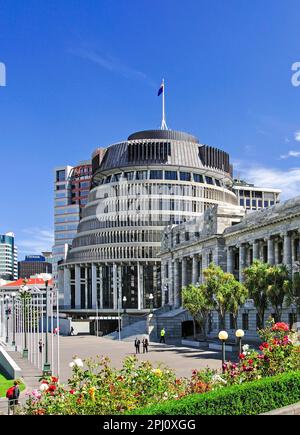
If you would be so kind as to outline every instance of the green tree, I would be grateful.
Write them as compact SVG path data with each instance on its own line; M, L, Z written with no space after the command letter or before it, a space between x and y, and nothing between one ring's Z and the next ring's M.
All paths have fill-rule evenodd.
M240 306L244 305L248 296L249 293L247 289L243 284L236 280L231 283L231 294L230 294L228 303L229 307L228 309L229 311L232 315L233 316L235 329L237 329L237 320Z
M291 281L289 277L289 271L285 265L278 265L274 266L269 266L269 270L268 274L269 278L269 284L267 290L267 297L274 310L276 318L275 317L275 322L280 322L282 314L283 306L285 298L288 294L291 287Z
M219 314L221 322L221 328L225 330L225 319L226 313L231 312L237 317L238 307L245 302L248 292L241 283L239 283L231 273L224 272L221 268L213 263L211 263L209 267L203 273L205 280L204 286L205 286L207 297L213 307Z
M291 306L291 305L295 306L297 312L300 313L300 272L295 272L289 287L288 290L286 297L285 304L287 308Z
M183 307L187 309L190 313L193 319L194 339L196 339L196 328L197 322L200 326L203 334L205 340L206 339L207 333L207 322L209 314L213 307L212 306L208 298L206 293L206 289L204 285L198 285L196 286L191 284L182 289Z
M270 282L270 266L266 263L264 263L258 260L254 260L253 264L249 267L244 270L245 281L245 285L249 292L249 296L254 302L255 307L257 311L258 325L258 329L264 329L264 322L265 312L268 306L268 299L267 292Z

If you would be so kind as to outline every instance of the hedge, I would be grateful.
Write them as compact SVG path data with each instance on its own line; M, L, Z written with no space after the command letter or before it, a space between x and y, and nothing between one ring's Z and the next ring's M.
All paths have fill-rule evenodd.
M300 400L300 371L275 376L234 386L227 387L203 394L196 394L185 397L179 400L171 400L157 405L151 406L133 411L129 414L138 415L256 415L299 402Z

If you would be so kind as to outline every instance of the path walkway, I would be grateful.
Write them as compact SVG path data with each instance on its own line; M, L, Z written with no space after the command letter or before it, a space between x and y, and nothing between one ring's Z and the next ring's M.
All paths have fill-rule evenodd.
M23 358L19 352L11 351L7 351L9 355L13 358L17 365L21 368L22 372L22 377L27 388L21 393L20 398L20 402L23 403L26 399L26 393L30 392L35 389L39 388L40 383L39 382L40 377L41 379L42 374L41 370L32 365L29 361ZM7 399L0 399L0 414L7 414L8 408Z
M74 336L70 337L61 337L60 346L60 378L61 382L65 383L71 375L71 370L69 366L73 356L77 355L84 360L89 357L104 356L108 356L111 360L112 366L120 368L125 357L131 355L135 355L133 342L120 341L113 341L102 337L90 336ZM138 355L139 360L149 360L155 364L162 363L175 370L178 377L190 377L193 369L198 369L208 367L215 369L221 369L221 356L220 352L208 350L203 350L165 344L151 343L149 354L142 354Z

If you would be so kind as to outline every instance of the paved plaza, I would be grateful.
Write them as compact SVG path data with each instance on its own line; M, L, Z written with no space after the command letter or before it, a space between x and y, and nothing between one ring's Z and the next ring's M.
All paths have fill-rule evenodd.
M113 341L109 339L92 336L74 336L70 337L61 337L60 342L60 380L65 383L71 374L71 370L69 366L73 356L76 355L83 359L90 357L103 356L108 356L111 360L112 366L120 368L125 357L131 355L135 355L135 350L133 342L120 341ZM150 345L150 349L148 354L142 354L138 355L139 360L143 361L148 360L154 363L162 363L175 370L178 377L189 377L193 369L198 369L208 367L215 369L220 369L221 365L221 356L219 352L182 347L154 343Z

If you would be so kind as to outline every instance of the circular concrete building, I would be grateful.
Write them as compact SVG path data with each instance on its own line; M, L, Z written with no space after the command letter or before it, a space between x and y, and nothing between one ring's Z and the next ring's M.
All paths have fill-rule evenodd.
M167 225L180 224L199 216L208 208L218 204L237 204L237 197L228 187L232 181L232 171L228 154L221 150L200 144L197 138L187 133L168 130L149 130L135 133L129 136L128 140L109 146L106 150L104 158L100 149L95 151L92 158L93 173L91 191L78 228L77 234L64 264L60 266L59 288L64 290L64 310L78 314L99 311L104 315L110 316L117 312L118 306L132 313L141 313L153 304L153 308L159 308L167 302L172 305L172 296L162 292L160 251L162 232Z

